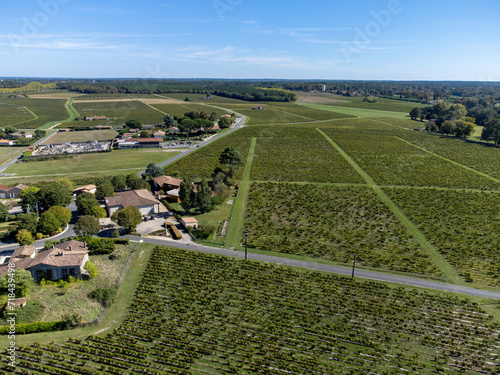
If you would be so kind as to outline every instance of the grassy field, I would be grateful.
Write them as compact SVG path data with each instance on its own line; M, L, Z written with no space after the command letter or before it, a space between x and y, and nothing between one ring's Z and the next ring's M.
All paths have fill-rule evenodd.
M128 100L104 101L87 101L79 99L73 102L73 107L79 112L81 119L86 116L107 116L109 120L98 121L98 124L107 125L119 125L130 119L135 119L145 124L153 124L162 123L164 115L138 100L131 98ZM97 125L97 123L83 122L85 126ZM78 124L73 123L72 125L76 125L83 126L82 121L78 121Z
M16 163L5 171L10 174L15 173L16 177L27 176L58 176L82 174L99 172L107 175L119 173L121 171L131 171L145 169L150 162L158 163L178 154L178 152L164 151L161 149L134 149L130 150L116 150L106 153L86 154L57 160L43 161L39 161L24 163Z
M0 147L0 166L2 165L25 150L27 148L23 147Z
M99 140L109 140L113 139L118 135L117 131L111 130L95 130L91 131L82 131L62 132L58 132L43 144L52 144L72 142L83 142Z

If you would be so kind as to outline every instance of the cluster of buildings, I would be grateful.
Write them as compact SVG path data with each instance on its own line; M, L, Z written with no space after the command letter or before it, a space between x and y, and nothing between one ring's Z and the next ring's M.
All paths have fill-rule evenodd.
M21 133L22 132L15 132L6 134L6 139L0 139L0 146L12 146L16 143L13 141L20 139L29 139L33 138L33 134L25 132Z
M31 156L50 156L59 155L78 154L100 152L111 151L112 147L112 141L94 141L90 142L78 142L59 144L52 144L40 145L33 151Z
M89 252L85 242L70 240L54 246L50 249L37 252L35 247L27 245L16 248L10 258L0 265L0 278L8 274L9 265L17 269L24 269L30 272L35 282L39 282L43 279L54 281L67 278L71 276L75 278L85 278L90 276L84 268L89 259Z

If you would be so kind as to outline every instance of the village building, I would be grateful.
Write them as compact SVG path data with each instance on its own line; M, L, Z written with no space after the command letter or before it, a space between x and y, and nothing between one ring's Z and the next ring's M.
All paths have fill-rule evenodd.
M182 217L181 220L181 224L187 229L188 227L193 229L196 230L197 230L198 226L198 220L193 217Z
M79 195L83 193L86 193L95 194L97 187L97 186L93 184L91 184L81 187L78 188L73 191L73 194Z
M147 189L139 189L141 190L136 190L121 192L117 192L115 196L105 198L106 206L109 216L111 216L117 211L127 207L136 207L140 211L141 215L145 215L162 212L161 202L156 199Z
M19 184L14 187L9 187L4 185L0 185L0 197L1 199L10 198L19 198L22 190L28 187L28 186L21 184Z

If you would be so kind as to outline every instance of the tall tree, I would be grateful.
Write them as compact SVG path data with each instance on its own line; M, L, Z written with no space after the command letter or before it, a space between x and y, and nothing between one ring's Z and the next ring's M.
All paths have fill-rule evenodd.
M22 269L16 269L14 276L15 291L14 293L16 298L26 297L29 293L31 287L34 283L33 278L30 271ZM0 279L0 294L5 294L9 293L10 285L8 274Z
M3 203L0 203L0 222L6 220L9 214L8 209Z
M19 214L17 217L18 221L17 226L18 230L26 229L29 233L34 234L36 233L38 219L35 213L31 212L29 213L23 214Z
M186 212L189 212L191 208L195 207L195 200L194 187L192 181L189 177L184 177L184 178L180 185L179 194L179 198L181 201L181 205Z
M113 185L115 190L120 191L126 189L126 179L125 175L116 175L111 178L111 181Z
M164 123L167 128L173 127L175 123L174 117L172 115L168 114L167 113L164 117Z
M142 123L140 121L133 119L131 119L127 121L124 124L130 128L138 129L141 130L142 128Z
M481 135L481 139L486 140L494 140L496 145L500 144L500 118L494 118L492 119L491 119L486 123L484 127Z
M34 212L35 210L36 204L38 200L38 195L37 195L40 190L40 188L36 186L31 186L29 187L24 189L20 192L21 204L22 207L24 211L27 211L29 206L30 212Z
M53 212L47 211L42 213L38 222L37 227L38 232L48 235L58 231L58 230L61 226L61 224L59 220Z
M71 211L65 207L57 206L53 206L46 212L52 212L56 217L59 221L61 227L64 227L70 222L72 215Z
M153 162L151 162L147 167L145 171L145 175L152 178L161 176L164 174L163 169Z
M110 179L103 179L98 185L96 189L95 198L99 200L102 200L106 197L113 196L114 194L114 187Z
M242 167L245 163L245 160L241 153L236 149L232 146L228 146L221 154L219 158L219 162L224 165L226 165L233 169L238 169Z
M100 206L97 200L93 194L89 193L83 193L79 195L78 195L76 199L76 205L78 209L79 212L83 215L87 215L91 214L92 207L96 206Z
M74 228L75 232L80 236L92 236L97 234L100 230L100 226L99 221L94 217L89 215L85 215L80 217L76 224Z
M202 214L209 211L213 208L212 204L211 193L212 193L210 187L209 187L207 182L203 179L201 183L198 187L198 191L196 194L196 206L200 211Z

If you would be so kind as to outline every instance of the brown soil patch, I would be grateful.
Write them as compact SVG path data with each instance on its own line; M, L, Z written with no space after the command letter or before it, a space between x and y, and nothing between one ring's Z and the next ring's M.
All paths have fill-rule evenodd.
M45 94L41 94L29 95L30 100L31 99L68 99L72 97L77 97L80 95L73 93L68 93L61 93Z
M126 98L124 99L93 99L79 100L75 100L74 99L73 104L78 103L98 103L117 102L121 102L140 101L137 99L130 98Z

